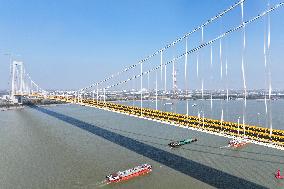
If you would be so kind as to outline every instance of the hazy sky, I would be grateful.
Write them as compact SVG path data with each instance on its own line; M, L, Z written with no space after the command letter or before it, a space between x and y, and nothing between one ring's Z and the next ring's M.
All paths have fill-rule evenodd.
M128 65L135 64L141 59L161 48L205 21L236 2L237 0L142 0L53 0L44 1L35 0L0 0L0 89L8 88L9 68L9 59L4 53L12 53L15 59L24 61L25 67L35 81L45 89L75 89L87 86L94 82L105 78ZM265 20L261 20L247 28L247 38L246 63L248 64L247 77L249 88L264 88L264 81L263 44ZM284 80L282 76L284 69L282 61L284 57L283 49L284 45L284 7L271 14L271 67L273 87L283 89L282 85ZM188 72L191 79L190 86L200 88L200 80L205 79L205 88L223 87L218 83L220 73L219 56L219 43L213 45L214 59L214 73L209 76L209 48L205 49L200 55L200 77L196 78L196 55L190 56L189 63L192 69ZM242 82L240 68L242 37L242 33L238 32L223 41L224 63L227 56L228 64L228 81L230 88L241 88ZM207 41L230 28L240 24L240 6L228 15L211 26L204 29L204 40ZM263 11L266 7L266 0L246 0L244 12L246 20ZM165 61L182 52L184 47L184 42L165 55ZM183 59L177 67L179 82L179 86L184 85L183 74ZM200 32L189 39L189 48L193 47L200 43ZM152 60L152 65L159 65L159 56ZM271 5L276 4L279 0L271 0Z

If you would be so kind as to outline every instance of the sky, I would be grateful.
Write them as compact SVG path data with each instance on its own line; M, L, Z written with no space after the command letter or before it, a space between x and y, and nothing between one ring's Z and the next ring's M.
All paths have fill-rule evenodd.
M11 53L14 60L20 60L24 62L27 71L33 79L37 83L44 89L80 89L105 78L142 59L165 46L236 2L237 0L143 0L138 1L128 0L52 0L45 1L38 0L0 0L0 89L9 89L9 57L4 54ZM200 81L205 80L205 88L222 88L227 81L231 88L241 88L242 84L240 65L242 48L242 32L238 32L231 37L223 41L224 63L227 56L229 64L229 77L225 80L220 78L219 43L213 45L214 59L214 73L209 76L209 57L208 48L203 50L200 54L200 75L196 77L196 55L190 55L189 66L193 69L188 70L190 88L200 88ZM248 65L247 76L248 88L264 88L263 44L265 20L261 20L246 29L247 47L245 55L245 60ZM284 35L284 26L282 18L284 17L284 7L271 14L271 67L273 88L283 89L282 85L284 80L281 76L284 70L283 59ZM204 40L207 41L230 28L240 24L240 6L222 19L204 29ZM244 20L249 19L263 11L266 7L267 0L246 0L244 7ZM184 43L180 43L175 49L165 52L165 62L184 51ZM183 59L177 67L179 87L185 86ZM200 43L200 32L189 39L189 49L194 47ZM145 69L159 64L159 57L155 57ZM271 5L281 2L277 0L270 0ZM150 81L153 88L153 75L151 75ZM132 74L139 73L139 69L135 69ZM116 78L112 83L125 78ZM171 77L170 68L167 74ZM167 87L171 87L170 80Z

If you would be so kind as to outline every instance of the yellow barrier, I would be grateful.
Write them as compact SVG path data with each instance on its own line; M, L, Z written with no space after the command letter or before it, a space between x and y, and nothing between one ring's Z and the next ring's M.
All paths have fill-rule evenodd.
M186 127L190 127L204 130L216 133L223 133L232 136L239 137L243 136L245 130L245 137L252 140L267 143L274 143L280 146L284 147L284 130L273 129L270 137L270 129L257 126L245 125L232 122L223 121L206 118L201 118L194 116L188 116L183 114L179 114L170 112L164 112L159 110L155 110L147 108L142 108L133 106L118 104L110 102L103 102L94 100L86 99L82 99L82 105L88 105L100 108L105 108L110 110L117 111L131 115L141 116L147 118L163 121L168 123L181 125ZM61 101L70 102L76 102L76 98L72 98L70 97L67 99L61 96L50 96L49 99L57 100Z

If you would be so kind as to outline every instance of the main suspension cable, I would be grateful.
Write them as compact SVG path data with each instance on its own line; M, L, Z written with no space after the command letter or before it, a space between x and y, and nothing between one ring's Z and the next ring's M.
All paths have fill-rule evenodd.
M238 26L227 31L223 33L215 38L192 49L184 53L169 61L151 69L140 74L134 76L125 80L119 82L115 84L104 87L107 89L112 88L125 83L134 79L140 78L142 76L149 73L161 68L161 66L166 66L169 64L173 63L173 62L182 58L187 54L190 54L195 52L211 44L212 44L218 40L223 38L228 35L244 27L249 24L250 24L266 15L267 14L282 7L284 4L284 2L282 2L277 4L271 8L265 11L260 14L249 20L244 22Z
M95 83L87 87L80 89L80 91L84 91L95 86L103 83L122 74L123 73L128 71L145 62L151 58L159 54L160 52L162 55L162 52L175 45L183 40L192 34L198 31L203 28L209 24L213 22L217 19L223 17L224 15L232 10L245 1L246 0L241 0L232 5L228 8L224 10L215 16L211 18L201 25L197 27L191 31L187 33L183 36L177 39L171 43L162 48L163 49L158 50L152 54L141 60L137 63L128 67L127 67L121 71L118 72L112 75L105 79ZM162 72L162 66L161 68L161 74Z

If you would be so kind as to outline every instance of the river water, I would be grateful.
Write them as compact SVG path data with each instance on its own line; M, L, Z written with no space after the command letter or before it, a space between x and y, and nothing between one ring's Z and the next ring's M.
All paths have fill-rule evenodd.
M161 188L165 189L180 188L284 188L284 182L274 178L274 172L279 168L284 171L284 151L273 149L252 144L238 150L223 148L228 142L227 138L220 137L137 118L88 107L73 105L56 105L58 106L28 107L23 109L4 111L0 112L0 189L45 189L102 188L106 189L113 188ZM150 174L115 184L107 184L103 183L105 176L110 173L130 168L143 163L149 163L153 166L153 170ZM263 102L249 101L247 109L247 121L257 124L266 122ZM284 101L278 100L273 103L273 126L283 129L282 113L284 106ZM226 106L224 105L224 118L235 121L242 112L242 107L239 102L235 101L228 105L230 111L225 112ZM167 144L172 140L179 140L187 138L198 138L198 142L186 145L178 149L168 149ZM203 102L190 102L190 110L192 114L203 110L208 116L211 109ZM178 102L176 108L166 107L165 103L161 102L159 108L172 108L179 112L185 112L185 102ZM220 116L220 108L214 111L211 116ZM156 103L144 102L144 106L154 106Z

